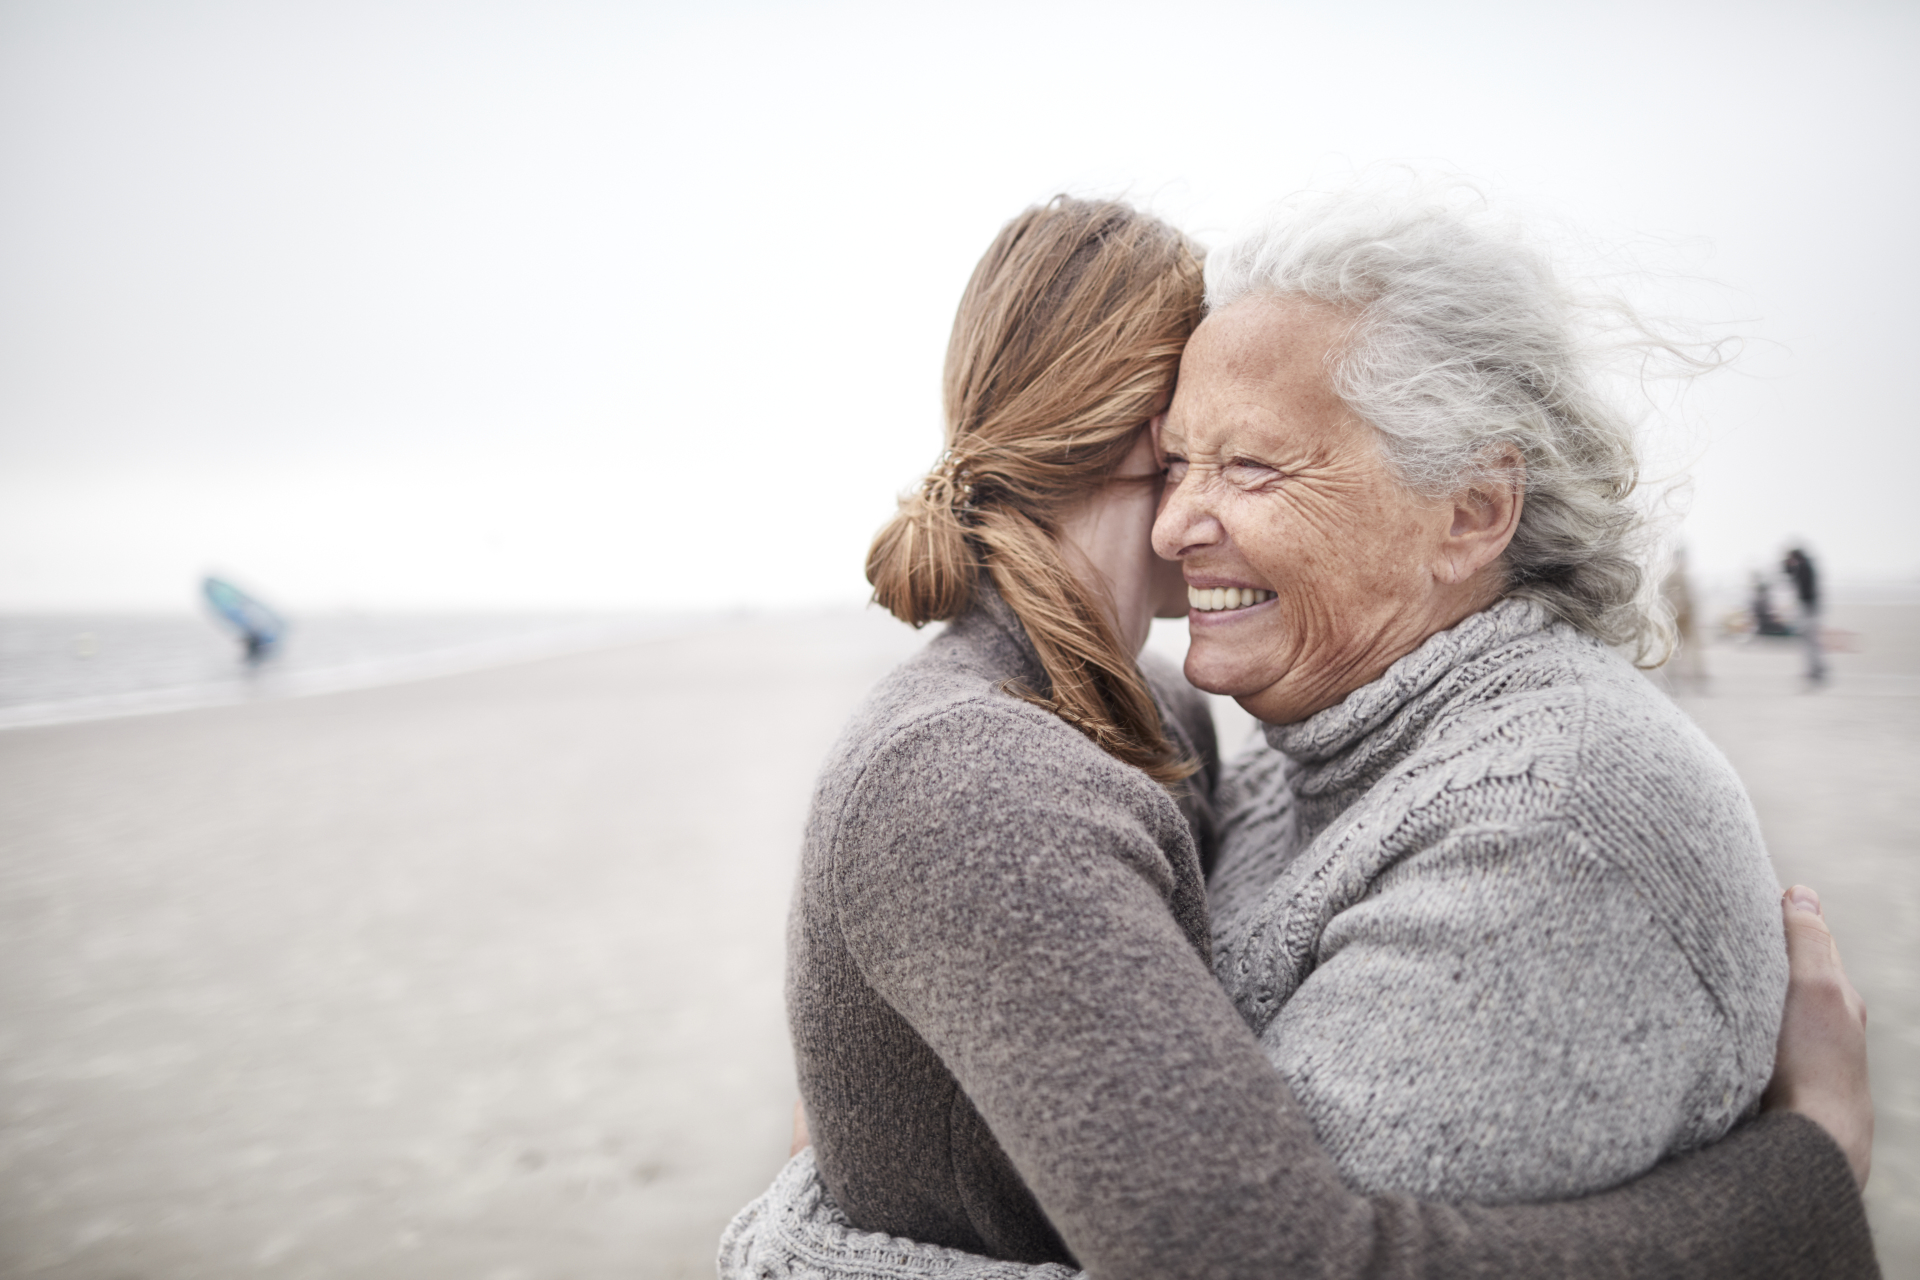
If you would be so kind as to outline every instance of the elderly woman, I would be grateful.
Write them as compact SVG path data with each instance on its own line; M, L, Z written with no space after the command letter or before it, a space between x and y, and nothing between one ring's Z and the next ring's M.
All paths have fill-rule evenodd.
M1516 242L1443 213L1336 202L1232 244L1209 262L1209 315L1184 354L1181 390L1161 436L1169 487L1153 533L1157 551L1180 562L1193 600L1186 674L1198 688L1231 695L1265 724L1273 753L1235 780L1246 799L1213 889L1216 972L1355 1185L1481 1203L1559 1197L1610 1185L1723 1134L1757 1105L1771 1068L1786 974L1772 875L1752 808L1734 771L1700 731L1612 648L1656 645L1635 559L1634 456L1629 428L1594 390L1561 293L1543 262Z
M1445 219L1274 233L1226 255L1240 270L1188 344L1170 414L1145 438L1194 313L1184 241L1124 207L1061 202L1010 223L969 284L948 356L948 456L876 542L869 569L880 599L905 620L952 619L947 631L875 690L829 758L810 820L789 941L789 1005L801 1082L817 1142L728 1233L723 1276L1005 1275L1077 1261L1094 1276L1452 1274L1865 1274L1873 1265L1842 1151L1863 1156L1857 1042L1789 1094L1827 1129L1773 1115L1706 1151L1588 1200L1558 1208L1440 1207L1410 1198L1492 1201L1596 1191L1726 1132L1766 1083L1786 975L1774 891L1739 787L1719 759L1595 640L1549 615L1542 585L1586 590L1583 625L1628 635L1632 571L1619 545L1625 437L1553 379L1570 376L1544 276ZM1496 324L1529 282L1544 319L1534 327L1531 405L1588 415L1565 431L1473 384L1481 410L1446 450L1346 385L1356 358L1421 340L1378 304L1401 278L1429 288L1460 262L1468 287L1426 302L1420 316ZM1185 572L1194 640L1187 675L1279 726L1281 750L1243 769L1214 893L1222 919L1210 976L1203 866L1211 733L1190 694L1132 664L1161 593L1146 544L1157 449L1169 470L1153 540ZM1437 365L1470 382L1489 353L1434 352L1431 341L1383 378ZM1533 487L1561 464L1577 473L1556 492Z

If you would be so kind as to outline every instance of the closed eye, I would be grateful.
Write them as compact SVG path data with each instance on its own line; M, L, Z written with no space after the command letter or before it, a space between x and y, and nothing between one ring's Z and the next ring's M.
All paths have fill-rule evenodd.
M1228 461L1223 470L1229 478L1237 483L1252 485L1261 483L1284 476L1281 471L1270 464L1255 459L1243 457L1234 457Z

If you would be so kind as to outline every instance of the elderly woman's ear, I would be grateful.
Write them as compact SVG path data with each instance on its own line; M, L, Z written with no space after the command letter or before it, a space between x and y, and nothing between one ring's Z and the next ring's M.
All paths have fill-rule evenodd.
M1435 578L1447 585L1464 585L1496 565L1513 537L1524 505L1525 467L1517 452L1509 447L1499 453L1473 483L1457 492L1452 498L1453 516L1449 531L1442 540L1435 568Z

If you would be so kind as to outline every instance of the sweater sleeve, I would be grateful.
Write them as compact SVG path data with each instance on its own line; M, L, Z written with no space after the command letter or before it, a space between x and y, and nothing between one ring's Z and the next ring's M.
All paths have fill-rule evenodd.
M1448 1280L1453 1277L1555 1276L1567 1280L1872 1280L1880 1275L1862 1204L1842 1151L1814 1122L1791 1113L1772 1113L1748 1124L1706 1150L1678 1158L1621 1187L1585 1199L1536 1205L1450 1208L1394 1197L1374 1198L1372 1240L1355 1240L1312 1218L1269 1226L1296 1235L1314 1263L1292 1274L1339 1280ZM1011 1263L852 1228L829 1200L808 1151L800 1154L759 1199L737 1215L720 1244L720 1280L751 1280L802 1275L820 1280L918 1280L1080 1280L1066 1266ZM1277 1274L1230 1267L1212 1272L1175 1268L1167 1276L1242 1275L1270 1280Z
M1730 1032L1712 995L1624 872L1588 855L1579 837L1564 824L1543 820L1518 827L1468 826L1393 864L1358 903L1334 917L1321 935L1317 964L1261 1036L1336 1161L1355 1185L1456 1201L1499 1203L1567 1197L1609 1187L1650 1168L1664 1155L1721 1136L1765 1085L1741 1076Z
M1370 1209L1352 1197L1321 1201L1295 1158L1311 1132L1170 907L1175 878L1156 835L1182 818L1158 789L1137 788L1135 809L1113 799L1109 760L1091 753L1048 758L1045 787L1034 786L1034 751L1053 748L1056 734L1025 741L1024 717L947 714L912 726L890 740L863 771L834 851L833 879L840 929L867 983L906 1020L951 1072L1075 1258L1097 1277L1281 1274L1319 1266L1277 1222L1332 1211L1354 1239L1368 1236Z
M1172 883L1155 824L1178 817L1171 805L1117 806L1086 766L1055 760L1042 795L1015 722L942 717L903 730L866 766L833 856L838 923L865 977L945 1062L1075 1256L1092 1277L1333 1276L1871 1274L1871 1248L1843 1157L1815 1128L1789 1120L1759 1127L1745 1148L1731 1142L1633 1186L1574 1206L1518 1209L1451 1208L1351 1191L1168 907ZM1780 1222L1809 1230L1781 1254Z

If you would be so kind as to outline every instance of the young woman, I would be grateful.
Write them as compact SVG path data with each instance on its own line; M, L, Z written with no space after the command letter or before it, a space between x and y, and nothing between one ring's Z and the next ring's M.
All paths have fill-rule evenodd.
M1561 1206L1449 1207L1351 1192L1212 973L1204 878L1215 754L1204 703L1178 677L1135 661L1155 611L1185 612L1179 579L1147 549L1159 482L1147 424L1166 408L1182 348L1201 316L1201 266L1178 233L1119 204L1061 200L1017 217L988 250L962 300L946 367L947 452L876 542L867 566L878 600L906 622L951 624L873 692L827 760L810 819L789 940L789 1012L813 1147L729 1233L723 1275L872 1274L871 1265L966 1267L899 1238L1011 1262L1078 1264L1094 1277L1214 1275L1871 1273L1872 1254L1848 1157L1822 1127L1784 1109L1620 1189ZM1863 1105L1847 1073L1865 1057L1857 1035L1808 1042L1816 1066L1786 1084L1814 1115ZM1816 1015L1850 1027L1843 979L1827 985Z

